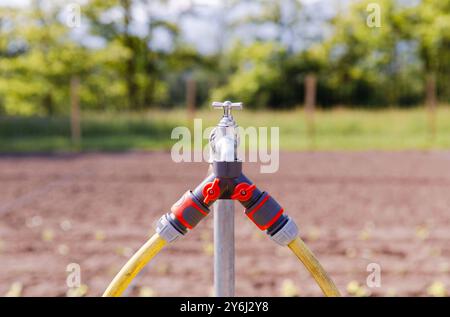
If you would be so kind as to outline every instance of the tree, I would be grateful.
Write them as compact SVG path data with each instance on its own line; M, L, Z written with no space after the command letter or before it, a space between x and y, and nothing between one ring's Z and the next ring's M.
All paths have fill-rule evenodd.
M89 64L88 53L83 47L72 41L69 35L69 30L60 20L58 16L61 8L56 5L48 5L43 1L34 1L30 10L22 10L6 8L7 14L4 19L8 19L8 28L2 30L5 41L2 45L4 49L0 63L1 74L0 81L1 110L9 114L54 114L62 111L68 95L68 84L72 73L82 74Z
M400 103L406 96L417 95L420 86L415 79L418 71L417 62L411 53L413 44L407 41L403 8L396 0L381 0L376 2L381 9L381 27L375 27L366 23L369 14L368 7L374 1L359 1L350 6L348 13L337 16L332 21L334 32L333 36L326 45L329 45L330 73L327 85L338 91L336 98L347 104L355 104L355 101L363 104L392 105Z
M86 4L84 11L89 21L91 33L104 39L106 46L113 45L122 46L127 52L127 56L116 67L120 74L124 78L127 98L126 103L126 109L142 109L156 103L163 103L167 97L167 86L162 82L164 58L167 55L152 48L154 33L161 29L168 32L173 40L178 34L177 26L154 13L153 6L156 2L131 0L92 0ZM146 25L138 32L133 28L135 23L135 15L132 13L138 10L144 11L146 15ZM111 15L110 12L116 12L116 15ZM156 1L162 4L166 1ZM109 13L109 19L105 18Z
M250 106L262 108L268 105L275 106L282 106L284 100L277 99L277 91L283 83L283 67L282 63L286 55L286 50L276 43L270 42L256 42L248 46L243 46L239 43L231 49L229 59L232 61L230 66L233 70L226 84L214 90L212 95L214 100L237 100L242 101Z
M409 38L417 42L418 54L423 64L425 75L425 85L428 97L433 100L437 100L437 89L439 84L442 95L446 94L446 97L450 99L449 86L450 78L449 74L450 70L450 0L445 0L439 1L423 0L415 6L409 8L405 11L404 15L408 22L406 26L409 31ZM437 86L435 83L437 79L440 79Z

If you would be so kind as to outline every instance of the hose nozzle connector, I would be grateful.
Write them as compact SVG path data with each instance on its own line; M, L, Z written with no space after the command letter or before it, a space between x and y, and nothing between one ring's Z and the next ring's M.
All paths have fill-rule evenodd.
M298 228L294 221L284 213L284 209L279 205L277 201L266 192L262 192L245 177L241 173L241 176L235 179L235 186L234 193L231 197L240 201L245 208L245 212L249 219L255 223L259 229L265 231L273 241L280 245L285 246L292 242L298 235Z
M298 236L299 232L298 228L296 224L292 219L287 216L286 215L287 221L283 226L274 233L266 232L268 233L270 238L278 244L282 246L286 246L288 245Z
M175 241L181 236L184 234L171 223L170 218L170 214L164 214L159 220L157 225L156 232L168 243L174 242Z
M156 231L162 238L168 242L176 241L181 235L185 235L190 230L194 228L203 218L207 216L210 211L206 204L200 202L196 196L191 191L187 191L171 208L171 212L164 215L159 219ZM219 189L216 188L217 194L220 194ZM208 203L212 205L212 202Z

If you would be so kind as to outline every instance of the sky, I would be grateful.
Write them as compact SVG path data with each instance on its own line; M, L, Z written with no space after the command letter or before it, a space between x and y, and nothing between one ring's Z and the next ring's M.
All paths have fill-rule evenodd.
M221 19L222 4L223 0L170 0L168 6L161 6L154 0L148 8L136 6L133 13L135 23L132 30L136 34L142 34L146 32L147 14L148 10L170 20L175 20L180 16L180 12L186 11L189 7L191 1L196 5L196 15L185 14L179 23L183 39L197 48L202 53L210 53L222 48L223 30L216 19ZM326 31L322 26L324 18L332 16L338 1L345 2L349 0L298 0L304 5L304 10L311 18L310 22L301 25L301 33L312 38L323 35ZM236 31L233 36L245 42L256 35L262 38L271 38L275 32L271 25L260 25L252 28L248 26ZM258 1L242 1L233 12L228 14L232 19L255 10ZM167 32L161 30L156 33L153 45L160 49L169 49L171 41ZM74 37L81 39L89 46L96 46L101 45L99 39L85 36L87 26L82 27L74 31ZM9 6L22 7L30 5L31 0L0 0L0 6ZM52 0L69 4L83 2L88 0ZM302 43L298 43L294 40L285 39L294 43L294 49L301 49ZM120 14L120 12L111 11L110 15Z

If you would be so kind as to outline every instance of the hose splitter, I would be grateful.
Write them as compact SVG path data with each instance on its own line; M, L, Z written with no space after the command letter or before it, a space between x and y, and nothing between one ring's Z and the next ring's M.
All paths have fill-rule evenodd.
M340 296L339 291L315 257L299 236L298 228L293 219L288 216L278 202L266 192L261 190L248 178L242 172L242 161L237 159L237 149L239 138L237 131L237 126L231 114L233 108L242 109L242 103L214 102L212 107L223 108L224 114L218 125L214 129L210 136L210 149L212 160L212 173L208 176L192 191L188 191L171 207L171 211L160 218L154 236L138 250L112 281L103 296L120 296L134 277L166 244L174 241L183 236L209 214L211 205L218 199L230 199L239 201L245 209L245 214L261 230L265 231L270 238L281 246L288 246L305 266L312 275L326 296Z

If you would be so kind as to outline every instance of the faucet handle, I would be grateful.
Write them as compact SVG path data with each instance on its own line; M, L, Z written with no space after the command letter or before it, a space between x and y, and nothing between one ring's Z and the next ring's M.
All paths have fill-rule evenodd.
M239 110L243 108L243 104L244 103L240 102L233 103L229 101L224 101L226 102L213 102L212 104L213 108L223 108L225 117L231 117L231 109L239 109Z

